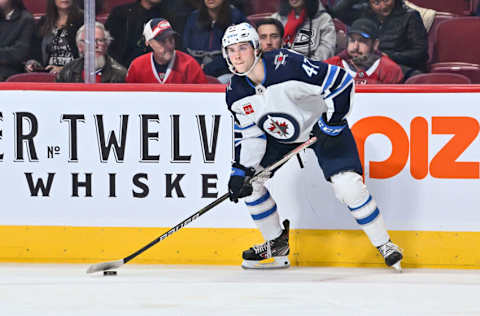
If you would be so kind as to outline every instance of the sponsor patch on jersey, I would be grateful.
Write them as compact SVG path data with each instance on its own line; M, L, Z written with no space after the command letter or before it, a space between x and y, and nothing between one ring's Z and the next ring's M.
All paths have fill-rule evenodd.
M283 54L283 53L281 50L280 53L276 55L274 60L275 70L277 70L278 69L280 65L285 65L288 54Z
M243 106L243 110L246 115L248 115L254 113L254 110L251 104L247 104Z
M279 141L289 142L293 141L297 139L299 134L299 125L297 121L291 116L285 113L268 113L262 117L259 121L259 126L267 133L272 136Z

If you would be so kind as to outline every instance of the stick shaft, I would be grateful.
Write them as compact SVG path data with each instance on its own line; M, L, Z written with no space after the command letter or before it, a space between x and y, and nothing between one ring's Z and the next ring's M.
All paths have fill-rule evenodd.
M133 253L123 259L124 264L130 261L153 246L171 235L181 229L188 224L197 219L204 214L224 201L229 198L229 193L225 193L225 194L218 198L214 201L195 213L172 228L163 234L140 249ZM264 173L269 172L279 167L289 160L292 157L297 154L301 151L307 148L317 141L316 137L313 137L308 140L297 147L288 153L281 159L264 169L254 176L251 180L252 181L264 174Z

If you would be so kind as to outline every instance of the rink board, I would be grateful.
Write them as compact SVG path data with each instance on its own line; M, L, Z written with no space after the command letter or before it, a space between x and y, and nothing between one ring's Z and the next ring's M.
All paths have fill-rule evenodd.
M120 258L139 248L225 192L233 152L232 139L232 119L224 103L223 85L208 86L94 85L87 90L81 85L36 84L1 84L0 89L0 189L3 206L0 215L0 261L53 262L90 262ZM480 268L480 213L477 206L480 149L478 140L480 87L476 86L441 87L385 86L360 87L349 119L365 169L365 182L376 199L392 237L405 251L406 266L424 267ZM301 154L305 169L300 169L296 158L286 164L268 185L279 206L280 215L292 221L292 264L300 265L378 266L382 261L341 203L336 200L330 186L325 182L311 150ZM244 206L225 202L213 210L138 258L137 263L239 264L242 249L262 240ZM107 149L112 130L118 139L119 150ZM39 178L43 178L46 193L37 187Z

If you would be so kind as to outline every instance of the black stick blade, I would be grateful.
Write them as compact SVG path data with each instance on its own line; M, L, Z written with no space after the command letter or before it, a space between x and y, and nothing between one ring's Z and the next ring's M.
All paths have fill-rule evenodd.
M116 269L122 266L124 263L123 259L118 260L114 261L100 263L92 265L87 269L87 274L92 273L109 270Z

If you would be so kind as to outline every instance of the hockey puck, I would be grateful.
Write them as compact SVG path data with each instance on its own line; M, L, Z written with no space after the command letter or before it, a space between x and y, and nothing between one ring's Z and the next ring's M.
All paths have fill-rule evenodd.
M111 271L104 271L103 274L105 276L113 276L117 275L117 271L113 271L109 270Z

